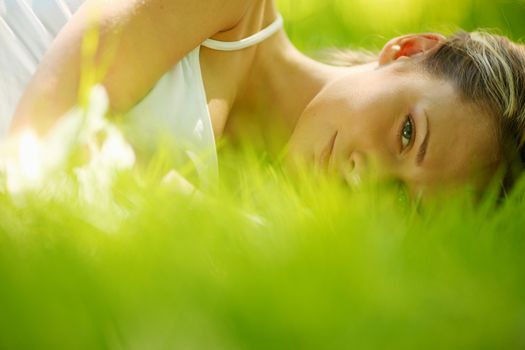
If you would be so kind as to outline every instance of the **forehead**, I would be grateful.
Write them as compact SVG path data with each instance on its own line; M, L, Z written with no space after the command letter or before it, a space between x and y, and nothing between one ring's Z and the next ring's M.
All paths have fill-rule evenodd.
M414 94L412 103L428 120L430 134L427 153L424 164L415 171L413 175L415 181L423 185L430 185L469 181L480 175L480 171L497 162L499 154L496 119L486 111L474 102L465 100L457 90L452 83L426 75L420 74L419 82L420 86Z

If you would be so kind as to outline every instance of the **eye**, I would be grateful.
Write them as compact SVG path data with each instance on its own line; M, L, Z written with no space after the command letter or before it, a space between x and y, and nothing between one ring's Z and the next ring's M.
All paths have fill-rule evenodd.
M408 115L406 118L402 128L400 138L401 138L402 150L403 150L412 143L414 131L412 119L411 115Z

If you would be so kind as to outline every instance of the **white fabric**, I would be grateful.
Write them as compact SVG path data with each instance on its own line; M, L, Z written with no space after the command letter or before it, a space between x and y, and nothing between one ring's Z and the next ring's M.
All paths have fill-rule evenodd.
M136 147L145 152L151 153L156 145L168 136L172 136L177 143L177 147L183 150L188 159L193 162L201 180L205 182L213 182L218 176L218 169L214 136L202 77L199 56L201 47L197 47L185 57L159 81L149 95L127 114L125 119L125 128L128 132L128 137ZM258 44L282 28L283 21L280 15L277 20L267 28L244 40L233 42L222 42L208 39L202 45L213 49L231 51L235 49L241 49Z
M82 0L0 0L0 139L6 135L14 110L19 99L45 52L54 38L73 13L81 4Z
M187 161L192 161L201 181L205 186L215 181L218 176L218 168L215 142L207 100L202 78L199 55L201 47L197 47L161 78L154 88L142 101L126 114L123 122L123 126L128 138L140 154L148 156L152 154L157 146L165 141L170 142L176 142L175 147L183 151ZM179 165L184 166L184 158Z
M152 153L157 145L166 137L176 141L176 147L194 164L201 180L206 184L214 181L217 177L218 171L215 141L201 71L199 56L200 46L193 50L161 78L149 94L127 114L122 126L134 147L141 153ZM5 137L18 101L47 49L60 30L85 0L0 0L0 139ZM280 15L273 24L252 36L238 42L224 42L208 39L202 45L212 49L229 51L242 49L258 44L282 28L283 21Z
M222 51L235 51L244 49L250 47L259 43L265 40L274 34L278 31L283 27L283 19L281 15L278 15L278 18L270 25L259 32L247 38L243 39L239 41L232 42L216 41L218 40L208 39L201 45L211 49Z

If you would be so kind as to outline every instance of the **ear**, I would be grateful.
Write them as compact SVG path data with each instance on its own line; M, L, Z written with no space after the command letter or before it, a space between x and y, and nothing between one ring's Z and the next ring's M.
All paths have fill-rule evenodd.
M447 39L443 35L435 33L428 33L426 34L414 34L398 37L391 40L384 46L379 56L379 65L384 65L392 62L401 57L410 57L438 48Z

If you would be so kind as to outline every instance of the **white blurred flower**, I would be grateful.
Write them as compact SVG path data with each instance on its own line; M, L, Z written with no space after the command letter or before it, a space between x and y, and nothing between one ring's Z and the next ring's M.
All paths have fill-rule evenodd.
M20 136L14 157L9 157L3 167L6 174L5 176L6 186L9 191L15 193L21 191L25 188L33 188L38 187L42 180L43 176L41 146L39 139L33 131L24 131Z
M5 190L14 195L30 190L40 189L47 183L59 177L68 170L70 160L80 152L87 154L86 159L72 169L84 199L89 202L100 201L101 195L108 196L116 174L120 171L130 169L135 165L135 155L133 150L118 127L105 118L109 107L109 102L107 94L103 86L98 85L92 89L89 100L89 104L85 110L78 107L74 108L60 119L46 137L40 139L34 132L29 130L24 132L15 140L10 140L2 146L0 165L0 171L4 171Z

